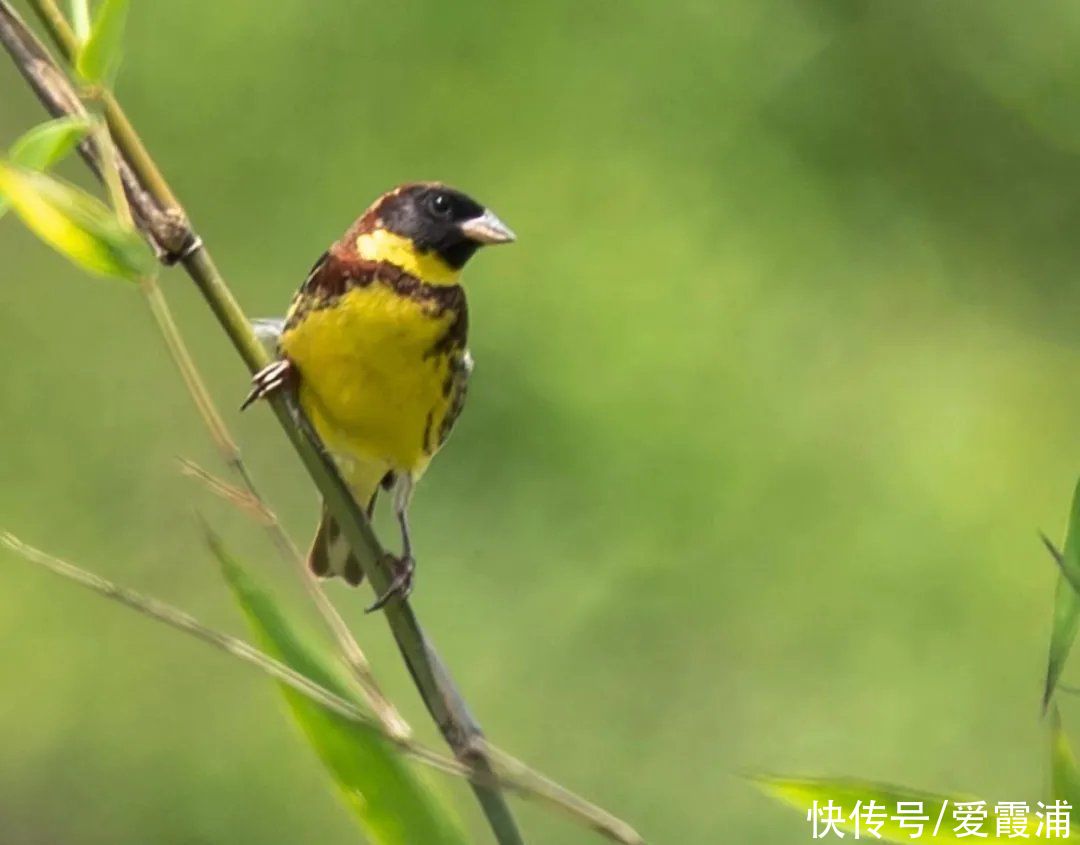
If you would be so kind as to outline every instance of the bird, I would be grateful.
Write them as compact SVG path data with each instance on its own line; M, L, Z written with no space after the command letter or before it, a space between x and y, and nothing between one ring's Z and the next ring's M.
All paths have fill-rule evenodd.
M318 259L296 293L283 321L255 321L257 332L276 339L276 360L255 374L242 409L284 387L293 391L308 422L333 458L357 502L371 518L379 489L388 490L401 536L401 552L391 584L367 611L379 610L396 594L405 599L412 591L415 563L407 513L416 484L449 436L463 408L474 363L468 348L468 307L461 279L463 268L482 246L513 242L516 236L493 212L464 193L439 182L415 182L399 186L378 198ZM310 570L319 577L339 577L352 586L360 585L364 574L325 506L307 560Z

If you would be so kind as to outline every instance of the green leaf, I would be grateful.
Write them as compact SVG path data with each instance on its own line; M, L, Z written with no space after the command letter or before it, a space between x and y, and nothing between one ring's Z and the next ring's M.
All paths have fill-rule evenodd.
M331 775L369 840L382 845L464 845L468 842L456 818L423 777L375 729L349 721L325 709L290 688L279 685L294 718ZM262 650L338 695L363 707L360 699L336 663L301 636L276 603L225 550L217 537L208 531L208 541L221 566L224 575Z
M64 117L41 124L31 129L19 138L11 148L9 155L11 162L27 169L46 170L67 155L82 139L90 129L90 124L82 118ZM0 196L0 218L9 210L7 201Z
M765 776L751 777L752 782L767 795L802 811L805 816L816 808L820 810L830 801L839 808L843 819L836 827L852 836L856 833L855 821L851 816L857 805L865 811L872 801L884 809L885 818L877 833L883 841L909 844L917 839L927 840L937 843L1002 843L1019 841L995 837L994 805L986 803L987 816L980 829L988 835L981 838L957 833L959 823L953 814L956 802L971 802L979 800L970 797L939 794L855 779L796 779ZM913 838L914 816L926 816L921 837ZM876 839L866 828L866 819L861 818L859 834L861 839ZM899 803L914 809L918 804L918 811L909 814L897 812ZM1032 807L1030 832L1033 837L1037 824ZM812 819L806 821L808 836L813 832ZM836 834L830 831L827 837L834 838Z
M0 161L0 193L28 227L41 239L81 268L96 274L134 281L154 271L155 260L145 241L134 231L123 226L111 210L91 195L69 183L44 173L19 167Z
M1078 482L1073 498L1065 544L1064 553L1059 553L1045 537L1043 539L1061 571L1056 591L1043 701L1044 708L1048 706L1065 665L1068 655L1080 626L1080 597L1077 592L1080 588L1080 482Z
M122 50L123 37L129 8L129 0L103 0L93 20L89 36L81 46L76 57L75 68L80 77L88 83L97 84L110 80L118 67Z

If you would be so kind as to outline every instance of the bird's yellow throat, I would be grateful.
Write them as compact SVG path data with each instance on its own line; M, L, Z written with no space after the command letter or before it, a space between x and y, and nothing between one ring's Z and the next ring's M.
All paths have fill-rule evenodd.
M419 251L410 239L392 233L384 229L378 229L357 236L356 249L360 258L372 261L385 261L398 267L426 283L434 285L456 285L460 282L461 271L450 266L434 252L423 253Z

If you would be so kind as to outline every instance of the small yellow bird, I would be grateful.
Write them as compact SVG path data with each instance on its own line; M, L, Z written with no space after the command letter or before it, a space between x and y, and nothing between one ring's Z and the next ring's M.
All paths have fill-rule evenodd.
M384 194L319 258L294 298L284 322L278 324L278 360L258 373L243 407L285 385L296 388L301 407L337 463L355 497L371 516L379 486L390 491L402 538L402 553L392 585L369 610L379 609L393 594L409 595L414 567L407 512L413 490L432 458L446 440L464 404L472 361L466 345L468 324L466 297L459 280L464 266L481 245L512 242L516 236L494 214L463 193L438 183L411 183ZM357 586L364 575L325 508L308 560L312 572L323 577L339 576Z

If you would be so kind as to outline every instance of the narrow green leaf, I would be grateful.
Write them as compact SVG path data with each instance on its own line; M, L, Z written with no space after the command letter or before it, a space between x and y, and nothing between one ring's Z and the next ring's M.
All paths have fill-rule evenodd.
M978 799L925 792L907 788L853 779L800 779L760 776L750 780L766 794L801 811L806 821L808 836L814 833L814 810L818 811L817 833L821 833L830 816L837 819L835 828L852 836L856 833L856 820L860 839L874 840L878 837L885 841L908 844L919 839L940 843L1004 843L1011 840L996 837L995 806L986 801L982 804L986 812L985 821L970 823L985 833L985 837L965 832L964 822L955 813L964 814L964 809L957 810L958 805L979 806ZM1037 828L1036 807L1031 807L1029 833L1033 837ZM827 838L835 838L834 829L829 828ZM874 824L873 833L867 823Z
M81 46L76 57L75 67L80 77L87 82L97 84L110 80L118 67L122 50L124 31L129 8L129 0L103 0L93 20L89 36Z
M368 838L379 845L466 845L467 840L456 818L428 783L375 729L344 720L287 687L280 686L291 713L327 769ZM217 537L208 532L208 541L221 566L224 575L262 649L336 694L362 706L360 699L335 662L310 645L285 616L271 595L255 584L247 572L226 551Z
M91 26L90 21L89 0L70 0L70 15L74 32L80 44L85 43L90 33Z
M1058 553L1047 539L1043 538L1061 571L1056 591L1043 701L1044 708L1048 706L1065 665L1068 655L1080 626L1080 598L1075 587L1069 583L1080 585L1080 482L1078 482L1073 498L1065 544L1064 553Z
M108 207L81 189L48 174L19 167L0 161L0 193L28 227L41 239L81 268L96 274L135 281L154 270L155 262L149 247L137 233L124 227Z

